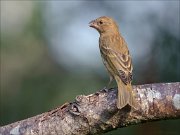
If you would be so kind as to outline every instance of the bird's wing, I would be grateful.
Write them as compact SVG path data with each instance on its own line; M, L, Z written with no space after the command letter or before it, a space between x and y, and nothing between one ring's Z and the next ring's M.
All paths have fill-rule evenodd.
M123 54L120 52L117 51L120 49L116 50L111 48L112 47L107 47L102 47L102 52L106 52L104 54L106 58L106 59L111 67L115 73L116 74L120 77L123 83L127 85L127 84L131 83L132 79L132 70L133 70L131 57L130 57L129 53L125 54Z

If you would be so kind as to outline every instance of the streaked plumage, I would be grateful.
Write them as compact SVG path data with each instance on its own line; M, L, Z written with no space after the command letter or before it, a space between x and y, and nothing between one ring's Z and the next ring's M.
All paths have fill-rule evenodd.
M99 18L98 18L90 22L90 27L92 27L96 29L100 34L99 42L99 46L103 62L108 71L110 75L110 80L109 84L113 79L115 79L118 85L118 96L117 107L120 109L127 105L128 104L133 107L136 108L136 102L134 98L133 92L131 84L132 80L132 71L133 69L132 62L127 45L125 41L119 32L119 29L116 23L113 19L109 17L104 16Z

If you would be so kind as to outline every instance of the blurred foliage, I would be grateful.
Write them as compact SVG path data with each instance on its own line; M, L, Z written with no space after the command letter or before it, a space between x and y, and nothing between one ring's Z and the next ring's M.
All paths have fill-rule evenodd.
M1 77L0 114L0 125L4 125L10 123L30 117L43 112L47 111L64 103L69 102L74 99L76 95L92 93L105 86L108 81L108 74L106 78L103 77L93 70L86 73L80 74L76 72L70 71L54 60L49 48L49 43L45 36L44 30L46 27L43 18L43 6L36 3L33 9L33 12L28 22L25 26L22 32L18 35L11 36L1 31L0 39L1 45ZM151 42L152 46L149 54L147 54L147 61L141 61L138 63L134 63L135 70L134 71L135 77L134 82L139 84L157 82L165 82L180 81L180 38L175 36L164 28L155 21L152 25L154 25L156 29L156 35L153 41ZM134 134L142 135L146 133L148 135L152 134L155 135L175 135L179 133L178 125L180 124L180 120L170 120L168 121L164 121L144 124L142 125L131 126L127 128L119 129L106 134L120 134L136 135ZM141 68L142 65L146 65L146 68ZM151 15L149 20L153 20ZM107 4L108 3L104 3L106 8ZM139 76L136 76L137 72Z
M144 77L140 79L135 78L135 80L138 80L142 83L150 83L169 82L179 82L180 80L180 38L167 31L165 27L159 25L157 21L150 16L152 23L155 27L155 33L154 37L155 37L151 42L152 45L151 46L150 54L147 55L145 59L149 59L146 62L142 61L142 63L134 63L137 64L139 67L142 64L146 65L144 69L141 68L136 70L140 72L140 76Z

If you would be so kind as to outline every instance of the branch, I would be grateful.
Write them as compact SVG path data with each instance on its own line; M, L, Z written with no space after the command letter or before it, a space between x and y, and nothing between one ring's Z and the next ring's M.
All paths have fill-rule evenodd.
M119 111L116 107L117 89L110 89L106 91L102 90L95 93L87 96L81 95L76 97L75 101L71 103L67 103L62 106L48 112L38 115L34 117L7 125L0 128L0 135L18 134L19 135L47 135L51 134L62 135L79 135L96 134L100 133L107 132L116 128L128 126L134 124L139 124L145 122L157 120L170 119L180 118L180 82L175 83L171 83L149 84L133 86L133 88L136 93L136 99L139 103L138 110L131 109L128 105Z

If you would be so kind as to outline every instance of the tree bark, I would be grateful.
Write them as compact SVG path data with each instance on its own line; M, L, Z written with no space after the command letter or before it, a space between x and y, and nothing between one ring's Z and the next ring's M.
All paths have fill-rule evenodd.
M17 135L74 135L79 135L98 134L110 131L111 130L135 124L157 120L172 119L176 119L180 118L180 81L175 83L169 83L149 84L133 86L133 88L136 94L136 99L139 104L137 110L135 110L128 105L120 110L117 109L116 105L117 93L117 89L101 90L87 96L83 95L77 96L74 102L70 103L66 103L62 106L48 112L17 122L4 126L0 128L0 135L10 135L8 134Z

